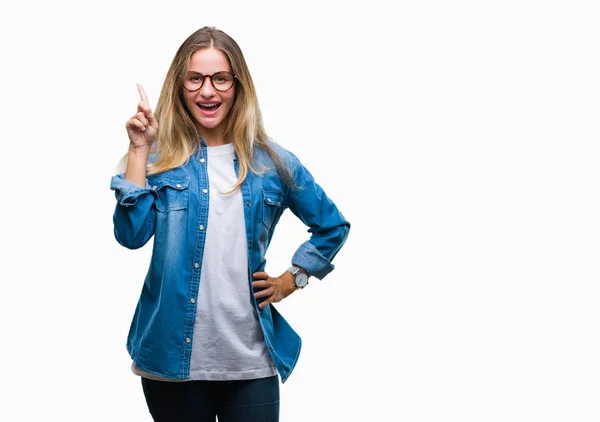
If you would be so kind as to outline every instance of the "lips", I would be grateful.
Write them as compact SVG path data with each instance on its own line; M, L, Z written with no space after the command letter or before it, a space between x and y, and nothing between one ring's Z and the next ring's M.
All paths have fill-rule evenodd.
M198 106L201 112L206 116L214 116L221 105L221 103L197 103Z

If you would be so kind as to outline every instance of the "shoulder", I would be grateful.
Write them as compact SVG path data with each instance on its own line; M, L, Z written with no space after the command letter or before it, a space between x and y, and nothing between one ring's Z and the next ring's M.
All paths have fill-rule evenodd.
M282 164L292 171L296 170L303 165L295 154L281 145L281 144L271 139L264 141L266 148L259 144L255 149L255 157L263 163L270 167L273 163L273 159L267 150L268 148L278 157Z

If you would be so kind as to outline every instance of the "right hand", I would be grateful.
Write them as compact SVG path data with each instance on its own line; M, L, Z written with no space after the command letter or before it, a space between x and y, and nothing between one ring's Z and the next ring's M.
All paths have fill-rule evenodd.
M149 150L153 142L156 140L158 132L158 123L150 107L147 95L144 90L141 84L137 84L138 91L140 95L141 100L138 104L137 113L132 116L126 123L126 128L128 136L130 140L130 149L137 150Z

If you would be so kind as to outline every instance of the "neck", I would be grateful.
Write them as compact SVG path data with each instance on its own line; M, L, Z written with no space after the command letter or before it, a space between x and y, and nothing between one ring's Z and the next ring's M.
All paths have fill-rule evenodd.
M223 130L219 127L209 129L202 127L197 127L198 132L205 142L207 146L217 146L226 144L231 142L226 140L223 134Z
M231 143L221 138L213 138L202 136L204 140L206 145L210 147L224 145L229 143Z

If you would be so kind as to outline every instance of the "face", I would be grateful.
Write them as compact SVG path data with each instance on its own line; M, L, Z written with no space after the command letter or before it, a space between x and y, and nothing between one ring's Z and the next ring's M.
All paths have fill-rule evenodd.
M229 113L233 105L236 87L235 83L228 91L217 91L207 76L199 90L192 92L182 87L184 101L195 122L199 134L204 138L220 139L227 125ZM220 50L213 48L204 48L193 53L188 65L186 79L199 80L201 76L197 74L208 76L223 71L232 72L227 56Z

